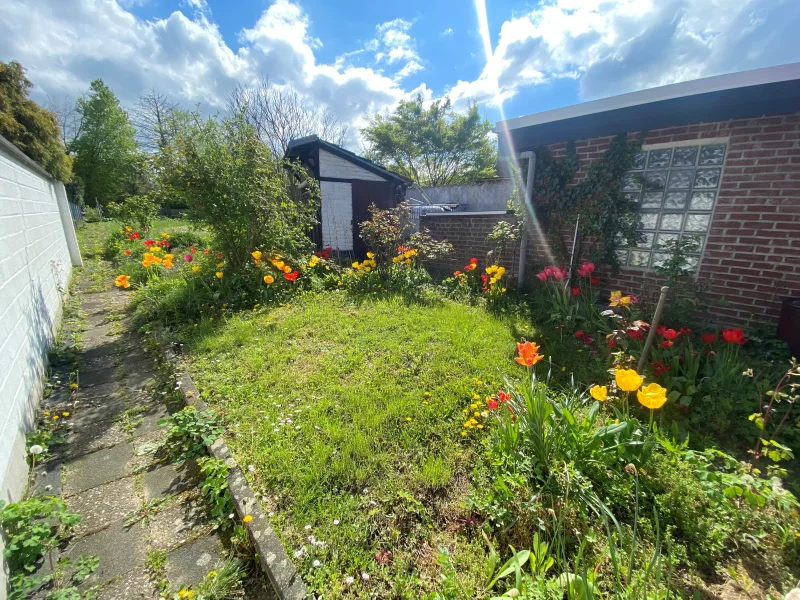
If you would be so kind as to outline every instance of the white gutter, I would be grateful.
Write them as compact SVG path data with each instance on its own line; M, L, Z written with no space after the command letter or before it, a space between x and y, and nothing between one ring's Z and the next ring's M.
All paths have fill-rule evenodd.
M527 151L519 154L519 159L528 159L528 164L525 193L523 201L524 209L520 245L520 252L518 264L517 285L520 290L524 285L526 261L529 237L529 229L532 225L535 217L532 200L535 175L536 157L536 153L532 151Z

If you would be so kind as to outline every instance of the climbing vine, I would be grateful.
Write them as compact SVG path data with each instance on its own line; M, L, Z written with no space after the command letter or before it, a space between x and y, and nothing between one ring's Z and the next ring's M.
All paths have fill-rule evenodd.
M572 238L576 221L580 215L575 260L588 259L608 265L615 271L620 268L616 250L619 246L635 244L638 240L636 230L638 204L626 197L622 191L623 175L632 168L636 154L641 151L641 139L627 140L627 135L623 133L613 138L604 156L589 166L583 179L574 185L572 183L581 166L573 142L568 143L566 158L556 161L546 147L537 150L535 197L538 218L542 220L548 233L554 254L565 265L569 260Z

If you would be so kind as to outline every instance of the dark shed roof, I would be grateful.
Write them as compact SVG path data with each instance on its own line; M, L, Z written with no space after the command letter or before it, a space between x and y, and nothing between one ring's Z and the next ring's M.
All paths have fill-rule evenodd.
M322 140L316 135L312 135L289 141L285 157L290 159L297 158L304 159L309 156L312 151L319 149L323 149L355 164L377 175L406 185L411 184L412 180L399 174L384 168L371 161L332 143Z
M498 122L495 131L499 133L507 132L517 152L528 150L551 143L611 135L623 132L645 131L693 123L721 121L789 113L800 111L800 63L784 65L694 80L620 95ZM506 145L505 135L500 135L501 146Z

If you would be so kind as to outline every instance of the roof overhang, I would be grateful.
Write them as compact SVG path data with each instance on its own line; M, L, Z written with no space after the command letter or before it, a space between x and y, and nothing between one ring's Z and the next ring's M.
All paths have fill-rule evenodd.
M800 62L784 65L693 80L625 94L519 117L496 123L495 133L507 131L518 151L556 142L611 135L622 132L644 131L694 123L720 121L800 111Z
M285 158L303 158L312 150L322 149L353 163L364 169L388 180L392 180L405 185L411 185L412 180L399 174L384 168L371 161L332 143L324 141L316 135L312 135L292 140L287 145Z

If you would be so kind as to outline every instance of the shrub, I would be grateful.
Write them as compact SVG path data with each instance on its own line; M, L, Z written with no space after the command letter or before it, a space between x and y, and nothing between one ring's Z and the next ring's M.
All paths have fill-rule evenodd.
M113 203L108 206L109 215L123 223L135 225L138 230L142 232L148 231L153 221L157 215L160 207L156 194L152 192L143 194L128 196L119 203Z
M221 122L211 119L184 127L171 147L166 148L159 159L159 180L163 194L186 202L190 209L190 218L210 228L214 235L216 247L220 250L231 271L240 272L250 261L251 252L259 249L265 252L281 252L291 257L298 257L311 248L309 234L315 222L319 203L319 186L313 178L308 178L299 165L287 163L274 157L242 115L238 114ZM304 187L296 185L298 181L303 181Z

